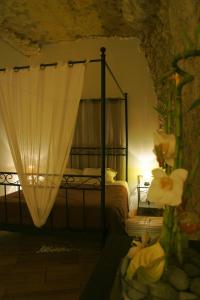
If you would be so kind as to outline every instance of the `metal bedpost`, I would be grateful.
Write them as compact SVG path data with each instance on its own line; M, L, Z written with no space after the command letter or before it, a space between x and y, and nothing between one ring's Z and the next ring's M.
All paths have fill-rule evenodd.
M126 143L125 141L126 145L126 181L128 181L128 94L126 93L124 93L125 99L125 133Z
M101 206L102 222L102 226L103 242L104 244L106 233L106 225L105 196L105 170L106 164L105 166L106 151L105 147L106 147L106 104L106 81L105 83L106 75L106 66L105 53L106 49L103 47L99 50L101 50L101 149L102 154L101 157Z

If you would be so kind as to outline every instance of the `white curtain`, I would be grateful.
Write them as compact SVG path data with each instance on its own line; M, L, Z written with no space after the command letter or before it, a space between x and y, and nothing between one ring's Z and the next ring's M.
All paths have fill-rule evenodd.
M27 204L34 223L37 227L41 227L46 221L54 203L70 151L79 103L83 84L85 65L81 64L77 64L72 67L65 65L54 67L48 67L44 69L37 67L15 72L12 69L5 72L0 72L0 109L7 135L10 148L15 166L18 173Z
M16 172L16 171L12 157L9 146L7 137L4 126L2 118L0 113L0 171L5 172ZM6 186L6 191L7 194L14 192L18 189L17 188L16 186L12 186L8 185L10 186ZM9 178L9 182L15 182L18 180L18 176L13 175L11 180L10 176ZM5 186L1 185L0 186L0 196L4 196L5 193L4 188ZM3 182L4 178L2 175L1 182Z

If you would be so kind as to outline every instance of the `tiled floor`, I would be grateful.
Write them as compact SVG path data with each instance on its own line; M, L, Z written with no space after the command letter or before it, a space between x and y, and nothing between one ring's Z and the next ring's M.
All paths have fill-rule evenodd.
M74 233L68 236L55 236L33 235L4 232L0 232L0 300L64 300L78 300L79 296L93 269L100 255L100 239L93 236L94 235L87 236ZM37 253L43 245L51 251L49 252Z

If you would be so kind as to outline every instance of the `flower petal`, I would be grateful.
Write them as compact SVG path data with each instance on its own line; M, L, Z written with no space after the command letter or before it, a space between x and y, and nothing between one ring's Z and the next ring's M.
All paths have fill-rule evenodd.
M176 169L171 173L170 177L174 179L177 178L183 181L183 183L186 179L188 175L188 171L184 169L180 168L181 169Z
M166 191L163 196L162 199L163 204L172 206L176 206L180 204L182 200L182 193L178 192L176 192L173 190L169 191Z
M152 172L154 176L154 179L153 179L148 191L147 197L150 202L153 202L161 205L167 205L176 206L180 204L182 200L183 188L184 181L187 177L188 172L184 169L177 169L175 170L168 176L163 170L159 169L154 169Z
M161 144L161 142L162 144L164 139L163 138L163 134L164 132L160 130L156 130L158 131L155 131L153 136L154 138L154 145L158 145L157 146Z
M158 187L155 186L157 185L153 185L153 182L149 188L147 196L148 201L158 203L162 203L163 194L163 190Z
M172 158L165 158L165 161L167 165L173 167L174 165L174 157Z
M154 177L155 178L162 178L168 175L163 171L163 170L159 168L156 168L152 170L152 174Z
M165 161L168 165L172 166L174 165L175 149L176 143L176 139L174 134L166 134L163 130L159 130L154 133L154 142L155 148L154 146L154 151L157 157L158 162L161 158L165 160Z
M164 251L159 242L156 243L150 246L143 248L140 249L134 256L130 262L128 267L127 270L127 279L131 279L134 275L137 270L140 266L147 267L151 267L153 262L157 259L160 258L164 258L164 252ZM163 265L162 263L161 269L159 273L160 274L159 278L161 276L164 270L164 259L163 260ZM153 275L153 271L152 269L152 273Z

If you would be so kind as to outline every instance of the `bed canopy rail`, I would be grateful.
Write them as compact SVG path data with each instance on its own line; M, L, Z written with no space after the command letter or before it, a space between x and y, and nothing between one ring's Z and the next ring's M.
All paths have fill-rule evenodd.
M106 167L105 160L106 154L105 149L106 143L105 145L106 131L105 121L106 119L106 66L105 49L103 46L101 49L101 139L102 153L101 160L102 158L101 171L101 182L102 186L101 197L101 210L102 214L103 234L103 240L104 240L106 232L106 223L105 202L105 171Z
M101 143L100 147L71 147L71 156L82 155L97 155L101 157L101 172L100 176L89 176L92 178L96 178L100 184L96 186L96 184L83 187L83 185L75 185L71 184L70 178L74 177L74 175L63 175L63 180L61 184L61 188L66 190L66 206L68 206L67 201L67 189L79 189L83 190L83 203L85 203L85 198L84 190L88 190L92 189L100 190L101 194L100 196L101 198L100 204L101 208L101 221L102 227L103 239L105 239L106 231L106 214L105 191L106 184L105 180L106 168L106 157L112 155L125 157L125 173L126 181L128 181L128 98L127 93L124 93L122 89L110 67L106 61L106 50L103 46L100 50L101 52L100 59L82 60L71 60L67 62L69 66L80 63L100 63L101 67L101 92L100 99L94 99L100 101L101 119ZM117 100L124 101L125 129L125 145L121 147L112 147L106 146L106 105L107 101L106 90L106 74L107 70L109 72L116 85L122 97ZM12 181L12 178L18 175L14 172L0 172L0 185L4 185L4 203L6 214L7 216L7 206L6 201L7 197L6 190L6 186L16 186L19 196L19 206L21 207L21 191L20 184L19 180ZM25 66L16 66L12 69L17 72L18 71L31 68L26 64ZM47 67L51 67L59 65L58 63L50 63L46 64L40 64L40 68L43 69ZM21 208L20 209L20 224L22 224L22 217ZM0 68L0 72L5 72L7 68ZM66 216L68 213L66 208ZM52 218L52 213L49 217ZM2 224L1 219L0 224ZM83 222L85 225L85 220Z
M106 61L106 67L114 81L118 88L122 96L122 97L126 98L127 97L127 93L124 93L117 79L108 63Z

